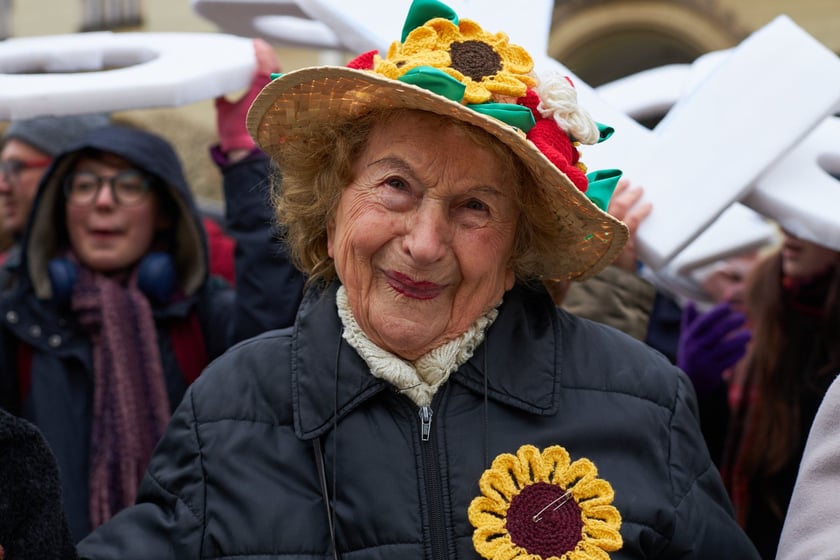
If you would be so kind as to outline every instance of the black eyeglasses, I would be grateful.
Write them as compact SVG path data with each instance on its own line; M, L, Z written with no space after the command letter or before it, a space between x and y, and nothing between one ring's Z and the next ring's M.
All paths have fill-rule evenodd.
M47 158L26 161L15 159L11 159L4 161L0 161L0 174L7 183L13 184L17 182L21 173L25 170L29 169L42 168L49 166L52 160Z
M79 206L85 206L92 205L99 196L102 186L107 184L111 190L111 194L116 204L123 206L137 205L145 200L150 189L150 183L147 177L136 170L125 170L112 177L104 177L91 172L76 172L66 177L64 184L65 197L69 203Z

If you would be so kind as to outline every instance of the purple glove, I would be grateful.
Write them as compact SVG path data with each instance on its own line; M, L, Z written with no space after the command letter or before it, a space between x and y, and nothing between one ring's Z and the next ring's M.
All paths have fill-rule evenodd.
M683 311L678 345L677 364L691 379L699 396L707 395L721 384L723 372L734 365L745 355L751 336L750 331L742 327L746 319L744 314L733 310L728 303L720 303L704 314L699 314L693 302L688 302Z

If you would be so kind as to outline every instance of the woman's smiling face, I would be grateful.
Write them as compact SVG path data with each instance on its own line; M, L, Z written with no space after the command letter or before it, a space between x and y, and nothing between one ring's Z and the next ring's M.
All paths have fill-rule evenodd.
M466 331L477 318L498 304L515 279L510 263L519 213L514 198L513 173L494 150L479 145L460 127L433 115L407 111L376 126L355 167L355 180L343 190L334 216L328 225L328 249L347 294L355 318L367 336L378 346L411 361Z
M151 248L156 232L167 224L160 210L157 197L152 190L138 203L129 206L120 204L114 197L112 188L102 187L89 205L78 205L67 202L65 212L69 239L77 257L87 267L98 272L109 273L129 268L142 258ZM123 171L134 168L131 163L115 155L103 154L97 158L83 157L75 164L74 172L86 172L104 178L111 178Z

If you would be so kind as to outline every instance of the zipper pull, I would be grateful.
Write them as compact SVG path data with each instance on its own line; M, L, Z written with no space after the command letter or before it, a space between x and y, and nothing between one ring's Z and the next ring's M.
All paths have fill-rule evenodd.
M420 408L419 413L421 421L421 441L428 441L430 437L431 424L433 413L432 409L429 405L425 405Z

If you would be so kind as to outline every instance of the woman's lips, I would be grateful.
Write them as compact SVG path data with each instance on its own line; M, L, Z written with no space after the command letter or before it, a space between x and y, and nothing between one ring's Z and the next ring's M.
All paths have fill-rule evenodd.
M114 238L118 236L119 232L115 230L99 229L93 230L88 230L88 234L92 239L101 240L109 240Z
M390 286L401 294L415 299L426 300L432 299L438 296L443 291L444 286L436 283L425 281L416 281L404 274L394 271L386 272L386 277Z

